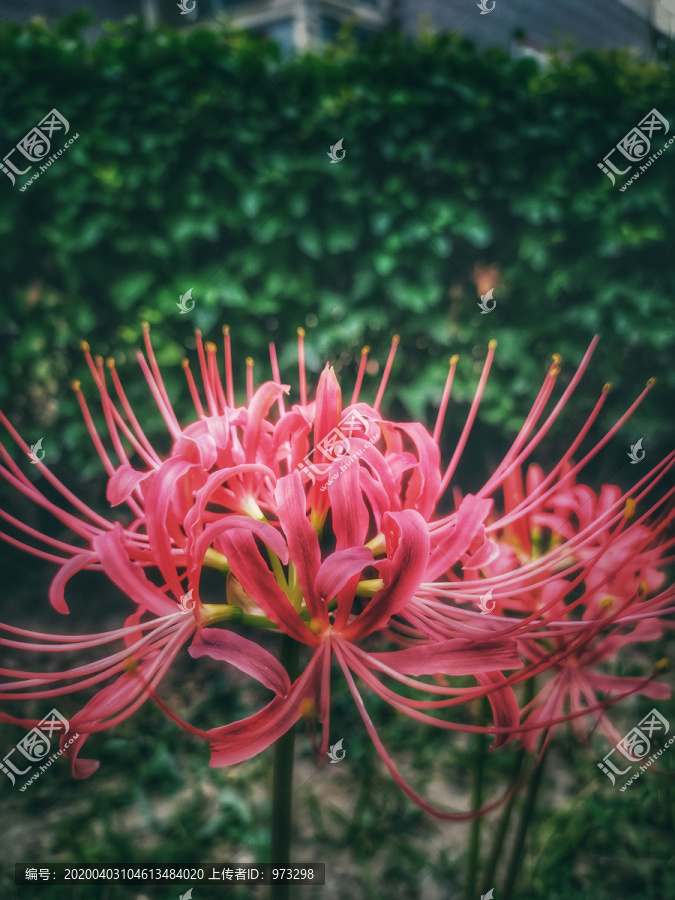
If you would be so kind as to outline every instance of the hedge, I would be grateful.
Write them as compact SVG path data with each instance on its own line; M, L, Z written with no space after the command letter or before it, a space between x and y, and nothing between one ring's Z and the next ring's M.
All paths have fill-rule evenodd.
M673 297L671 199L675 191L675 150L661 158L623 193L596 166L612 147L654 107L675 125L673 65L644 63L619 50L551 57L550 66L511 58L499 50L479 51L465 39L441 35L412 40L388 33L359 48L348 39L322 53L283 57L276 45L224 28L148 32L136 21L124 21L91 46L80 36L85 19L78 14L51 30L39 23L0 26L0 122L5 154L53 107L66 117L78 139L25 191L0 178L3 301L1 406L32 440L58 429L51 456L83 467L87 440L68 382L86 375L77 342L86 337L95 352L116 357L131 398L148 420L151 401L133 359L145 319L151 323L172 392L186 394L179 362L196 326L217 341L223 323L231 325L241 391L245 356L255 357L257 383L270 376L267 343L276 340L283 372L292 380L298 325L307 329L308 364L315 373L331 358L351 386L361 346L367 342L382 364L393 333L402 335L389 394L409 417L428 419L441 394L450 353L461 354L454 392L461 407L450 419L449 440L461 426L490 338L498 338L497 358L480 413L487 436L511 435L528 409L554 351L563 354L563 382L597 331L603 336L581 398L571 405L567 427L578 427L606 381L616 384L601 418L606 425L633 400L649 376L658 376L657 386L611 453L610 472L629 466L625 450L642 435L646 451L664 447L671 441ZM477 267L495 288L495 310L481 315L474 275ZM176 302L191 287L195 309L182 316ZM345 160L332 165L326 152L343 138Z

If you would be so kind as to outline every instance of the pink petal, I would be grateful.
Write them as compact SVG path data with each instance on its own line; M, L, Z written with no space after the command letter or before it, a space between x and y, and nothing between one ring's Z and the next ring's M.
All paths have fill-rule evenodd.
M332 511L332 525L336 540L336 547L338 551L357 546L363 545L366 537L369 521L368 510L364 501L360 485L360 475L363 471L360 465L356 464L346 468L333 483L328 485L328 492L330 499ZM368 442L362 442L368 447ZM352 439L350 443L357 443Z
M493 501L489 499L478 499L469 493L463 500L456 514L455 526L449 525L432 533L431 551L428 565L424 577L424 582L431 582L450 569L468 549L475 535L484 523L491 509Z
M175 562L172 556L169 521L172 510L173 500L179 489L179 481L193 466L192 462L179 458L172 458L165 462L157 473L147 493L145 505L148 537L150 545L153 549L157 564L166 582L170 585L176 596L180 596L182 590L176 570Z
M260 386L253 396L248 407L248 416L246 425L244 429L244 446L246 462L253 463L256 459L263 423L269 411L280 395L290 392L290 385L280 385L273 382L267 382Z
M520 710L513 690L511 685L507 685L499 691L492 691L487 695L493 714L495 726L502 728L516 728L520 719ZM486 671L482 673L473 673L481 685L489 686L505 681L504 676L499 672L490 672ZM496 731L493 749L501 746L511 740L514 735ZM515 664L504 668L517 668L520 664L520 660Z
M326 600L332 599L345 584L354 576L359 574L366 566L373 565L373 558L372 551L365 547L353 547L348 549L335 551L326 558L321 565L316 580L316 587L319 594Z
M276 693L285 697L289 692L291 685L287 672L274 656L255 642L247 639L231 631L211 628L199 630L188 650L190 657L196 658L206 655L214 659L228 663L251 676Z
M120 524L116 522L116 527L111 531L94 537L93 544L100 558L104 570L110 579L136 603L160 616L177 612L176 604L167 598L165 594L147 579L141 566L131 561L123 543L123 532Z
M238 528L225 531L222 537L222 542L233 573L246 592L258 605L268 618L277 624L280 629L305 644L315 645L319 643L319 638L306 627L262 557L250 531Z
M313 428L314 447L333 430L338 426L342 408L341 390L333 368L327 364L320 376L317 387ZM320 456L316 461L321 462Z
M440 468L440 452L436 443L421 423L399 424L398 428L412 440L417 451L418 459L406 489L405 500L405 508L415 508L427 521L434 511L440 488L441 481Z
M108 482L106 493L106 497L111 506L116 506L128 500L135 488L150 476L154 474L154 469L147 472L141 472L132 468L130 464L125 463L115 470Z
M296 569L299 585L308 608L312 617L325 617L325 611L315 587L315 581L321 562L321 553L317 535L306 514L306 499L302 484L300 473L296 471L289 475L280 478L277 483L275 494L277 505L277 515L286 537L291 560Z
M64 593L65 585L74 574L84 569L91 563L98 560L97 554L90 551L83 551L62 565L51 583L49 590L49 599L52 606L59 612L63 614L68 614L69 610L65 600Z
M462 639L450 639L403 650L369 654L370 658L378 661L400 674L407 675L433 675L437 674L460 675L520 668L521 662L514 640L504 640L498 643L475 642Z
M302 699L319 697L319 680L322 656L330 650L323 644L313 656L303 674L291 687L287 697L276 697L265 707L250 717L212 730L208 732L211 743L211 766L216 767L232 765L251 758L268 747L289 730L300 718L300 706Z
M388 584L374 596L360 615L343 630L343 637L348 640L356 640L381 627L394 615L406 606L418 588L426 568L429 555L429 537L426 523L420 514L413 510L407 510L399 512L386 513L384 519L384 531L387 547L387 556L393 562Z

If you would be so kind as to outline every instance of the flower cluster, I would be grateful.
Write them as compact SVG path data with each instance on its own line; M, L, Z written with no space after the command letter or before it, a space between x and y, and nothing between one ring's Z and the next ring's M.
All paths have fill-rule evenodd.
M173 720L210 743L212 766L229 766L262 752L304 716L321 724L321 757L328 751L332 668L342 672L368 732L394 779L417 804L435 815L459 821L474 814L441 812L419 797L398 772L365 707L356 679L408 717L449 730L494 734L496 747L516 738L533 750L539 734L571 719L582 734L581 716L593 715L613 742L617 736L603 713L607 705L636 691L658 699L669 693L654 677L616 678L601 669L623 644L658 638L673 607L674 588L664 588L664 570L672 544L672 492L647 499L675 462L672 452L639 481L630 495L606 485L598 495L576 480L581 468L608 443L650 388L649 384L614 427L576 463L573 458L601 410L607 390L549 474L527 461L555 423L587 367L595 340L552 410L544 416L561 368L555 355L519 434L483 488L464 497L452 480L468 439L496 350L492 341L468 417L448 465L442 466L439 444L458 358L453 356L433 433L417 422L392 422L379 411L397 345L395 338L373 405L359 400L367 359L364 349L351 402L345 408L335 372L327 365L309 402L304 362L304 332L299 330L299 402L292 403L271 345L272 380L254 389L252 362L247 360L247 403L235 404L229 329L224 329L224 382L219 371L216 346L197 337L201 390L186 359L182 363L198 420L182 427L169 400L146 327L139 363L173 442L168 458L160 459L130 406L112 359L93 358L86 343L82 346L100 397L108 433L107 445L97 430L78 382L73 385L94 444L108 474L107 499L120 517L104 518L62 484L41 461L37 468L64 500L60 506L47 499L1 446L3 478L27 499L41 506L78 536L74 544L56 540L5 512L0 513L11 528L3 539L59 566L48 595L56 611L68 613L64 591L71 577L83 570L100 570L134 602L133 612L116 631L82 636L38 634L15 626L1 625L0 644L28 652L70 651L115 645L99 660L57 672L1 670L0 700L18 702L96 688L97 693L69 719L79 738L66 750L76 779L91 776L99 763L79 756L89 735L116 725L152 697ZM156 688L186 643L190 657L208 656L234 666L272 691L271 702L249 717L205 731L193 727L160 699ZM303 647L301 673L293 680L274 654L240 633L242 624L285 636ZM485 727L453 721L451 708L481 697L489 701L493 721ZM223 573L222 597L202 597L201 575L207 566ZM535 699L521 709L514 688L545 672ZM332 437L348 419L348 467ZM6 417L0 415L6 429L24 452L29 450ZM494 608L488 614L477 605L488 591ZM0 720L29 725L33 722L0 712ZM404 696L412 686L428 699ZM380 637L384 650L373 651L374 637ZM312 471L303 463L313 453Z

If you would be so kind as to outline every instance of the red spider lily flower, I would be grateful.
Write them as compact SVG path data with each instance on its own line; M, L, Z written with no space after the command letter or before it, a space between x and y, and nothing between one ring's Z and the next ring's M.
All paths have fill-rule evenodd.
M585 485L577 485L569 466L546 499L536 504L536 510L518 521L518 530L507 524L501 531L503 553L494 566L501 576L517 567L513 560L524 553L539 556L550 572L548 583L541 583L517 597L505 598L501 607L532 613L543 613L548 622L547 630L518 639L522 656L536 665L544 661L550 666L547 683L521 712L530 729L519 735L527 750L533 750L541 730L548 730L542 751L552 737L556 720L568 705L577 739L588 737L580 717L591 712L605 735L614 745L621 737L604 713L599 694L622 698L636 692L657 700L670 697L670 688L649 678L615 677L598 670L600 665L614 658L623 645L657 640L672 624L658 617L672 609L673 588L658 593L666 578L662 570L671 560L666 557L674 542L663 537L672 531L674 511L664 511L657 520L653 518L659 506L665 506L671 491L629 526L637 508L634 500L614 486L604 485L598 495ZM507 490L507 509L524 501L522 481L518 472ZM540 468L532 465L527 474L527 495L535 500L544 476ZM556 558L564 560L564 578L556 568ZM650 528L644 523L652 517ZM576 601L569 600L578 592Z
M150 696L180 725L211 742L212 765L229 765L255 756L305 716L316 714L322 726L321 756L328 748L331 659L336 658L370 735L395 780L415 802L435 815L458 820L475 815L440 812L418 797L396 769L367 712L353 675L407 716L447 729L495 734L495 747L519 732L543 727L542 721L522 726L513 685L559 662L559 651L537 658L532 650L561 626L571 635L580 624L552 619L562 596L551 596L552 585L586 588L595 597L612 573L590 580L591 565L616 542L617 499L600 515L607 529L593 536L587 528L552 545L548 552L528 562L527 524L547 511L581 466L607 443L648 389L580 465L569 464L602 403L551 473L510 507L509 493L521 466L551 428L587 366L592 346L556 407L536 429L557 378L560 359L555 357L524 426L494 474L478 493L458 499L453 513L438 517L434 511L450 483L474 421L497 344L492 341L472 407L449 466L441 468L439 441L457 360L453 357L433 436L421 424L388 421L379 410L398 341L394 341L373 405L358 401L368 353L363 353L351 404L343 409L340 385L329 366L321 373L314 402L308 402L304 361L304 332L299 331L300 403L287 408L273 345L270 349L273 379L254 390L252 362L247 361L247 405L235 407L229 331L225 329L225 384L220 380L215 346L196 337L205 406L186 360L183 366L199 420L182 429L169 401L146 329L140 364L174 443L168 459L158 458L127 401L112 360L93 359L84 345L118 463L113 463L94 425L79 385L75 386L87 426L109 476L107 496L112 506L126 504L131 518L126 527L96 515L39 463L40 470L81 515L77 517L47 502L3 450L3 474L13 486L76 530L86 547L57 542L3 513L10 524L66 555L51 554L7 535L6 539L62 566L49 593L54 608L67 613L63 588L81 569L102 569L138 606L123 632L83 638L91 647L124 637L125 649L83 672L76 686L45 688L53 681L75 677L74 670L44 676L9 671L0 699L52 696L118 676L70 720L81 736L67 751L76 777L87 777L98 764L77 757L87 735L120 722ZM236 666L275 692L270 704L246 719L206 731L195 729L159 699L155 688L182 645L192 636L191 657L209 656ZM310 660L294 683L274 656L232 630L241 622L287 635L308 649ZM475 727L429 714L485 695L490 701L495 724ZM200 578L205 565L226 575L226 603L205 603L200 594ZM630 612L624 604L609 624L665 613L673 595L665 594ZM499 615L483 615L462 606L489 589L499 596ZM663 528L651 529L641 523L647 533L625 530L631 547L660 543ZM674 463L672 454L640 482L640 500ZM402 649L379 653L364 650L362 643L376 634L395 641ZM385 679L428 692L430 700L412 700L385 685ZM521 536L520 557L506 555L502 549L509 534ZM503 517L492 520L495 493L502 489L508 499ZM473 675L476 687L454 687L449 678ZM164 584L158 588L145 573L156 568ZM132 466L121 439L132 445L138 458ZM24 452L28 449L5 418L3 422ZM581 621L588 634L598 623ZM186 616L186 595L195 608ZM525 611L525 619L502 614Z

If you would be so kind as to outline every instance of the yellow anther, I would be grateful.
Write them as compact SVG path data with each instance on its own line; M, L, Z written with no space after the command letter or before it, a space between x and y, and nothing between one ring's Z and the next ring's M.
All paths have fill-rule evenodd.
M488 348L491 350L496 348L497 346L497 341L496 339L492 339L489 341Z
M629 520L634 516L636 509L636 502L631 498L627 498L624 511L624 520Z
M614 605L614 598L611 596L606 596L600 601L599 606L602 611L604 611L610 608Z
M71 385L72 389L76 392L80 391L81 386L81 382L78 380L72 380Z
M304 698L299 705L299 709L302 717L308 720L316 718L318 711L316 703L312 698Z
M208 354L209 353L216 353L216 347L215 343L209 341L205 343L205 348Z
M315 618L311 618L308 624L309 630L315 634L319 635L324 631L325 626L322 620Z
M87 352L90 350L90 346L87 341L83 340L81 341L80 342L80 347L82 351Z
M456 365L459 359L459 354L454 354L450 359L449 361L450 365Z
M111 370L115 368L115 359L112 357L108 357L106 360L106 365L109 370Z
M653 667L655 672L664 672L669 670L671 666L670 660L665 657L655 662Z
M304 338L306 333L304 328L298 326L297 331L298 336Z

